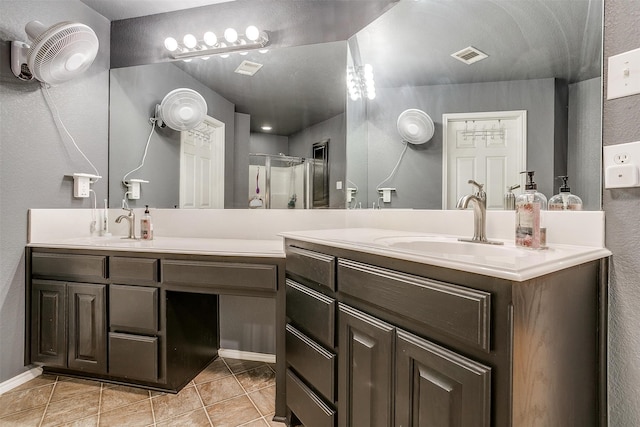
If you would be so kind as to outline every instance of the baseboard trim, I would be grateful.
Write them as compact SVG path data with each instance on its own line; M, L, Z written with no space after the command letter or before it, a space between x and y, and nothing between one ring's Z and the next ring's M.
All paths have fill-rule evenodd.
M272 354L250 352L237 350L227 349L219 349L218 352L219 356L223 358L229 358L245 360L261 362L270 363L276 363L276 356Z
M0 395L1 395L31 380L41 375L43 371L41 367L34 367L27 371L20 374L1 383L0 384Z

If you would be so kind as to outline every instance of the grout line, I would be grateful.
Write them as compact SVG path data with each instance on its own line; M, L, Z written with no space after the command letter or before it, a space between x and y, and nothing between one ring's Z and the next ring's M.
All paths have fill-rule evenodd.
M100 418L102 406L102 401L103 393L104 383L100 382L100 390L99 401L97 419L97 424L95 425L99 426L100 422Z
M40 422L37 426L41 427L48 409L49 405L59 379L59 376L56 376L56 380L54 381L52 389L48 400L46 406L45 404L45 409L42 415Z
M262 413L253 400L252 400L247 391L241 383L236 376L236 374L232 372L232 374L234 378L242 389L245 395L249 400L256 410L259 415L262 416ZM249 370L241 372L238 373L248 372ZM225 363L226 365L226 360Z
M197 385L194 384L194 388L202 406L201 406L204 411L207 418L211 426L213 426L213 422L212 422L204 404L204 402L202 398L198 389Z
M155 426L156 422L154 407L153 408L152 391L150 390L148 390L149 402L150 403L152 416L153 424L151 424Z

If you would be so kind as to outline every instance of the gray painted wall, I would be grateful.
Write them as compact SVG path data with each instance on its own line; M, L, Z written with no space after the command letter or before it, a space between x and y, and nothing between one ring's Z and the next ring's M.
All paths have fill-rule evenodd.
M346 115L343 113L289 136L289 155L308 158L312 156L312 146L314 143L329 139L329 185L330 189L329 198L329 208L345 208L346 152ZM343 187L340 191L335 187L338 181L342 182Z
M606 215L606 245L613 253L610 266L609 301L609 362L608 366L609 418L609 426L636 426L640 424L640 406L638 402L640 391L640 266L639 258L640 248L640 188L604 190L603 205ZM604 58L640 48L640 3L636 0L605 0ZM603 117L603 142L606 146L640 140L640 94L604 102ZM605 82L607 72L605 67Z
M247 195L247 187L241 183L246 182L249 173L250 133L250 115L236 112L235 119L235 133L236 137L235 158L234 183L234 204L233 208L246 208L248 204Z
M435 136L427 143L409 147L394 177L386 182L385 186L394 187L398 190L392 195L392 203L385 207L403 208L441 209L442 203L442 114L487 111L527 110L527 166L535 170L539 190L550 198L554 193L553 177L559 174L556 165L554 145L566 145L566 136L557 135L555 113L557 98L561 97L560 103L567 104L562 90L557 90L555 79L530 80L451 85L378 89L375 101L367 104L368 135L368 202L377 201L378 195L375 190L380 183L390 175L404 147L396 129L397 118L404 109L418 108L430 115L435 125ZM558 127L566 129L566 121L560 119ZM565 147L563 156L567 156Z
M181 87L191 88L202 94L207 103L207 114L225 123L225 176L234 177L235 123L235 105L194 79L172 63L166 63L116 69L111 71L111 92L109 170L110 207L119 208L125 191L121 181L124 175L140 164L151 128L149 121L156 104L160 103L166 94L172 90ZM159 208L169 208L179 205L180 133L167 128L161 129L156 128L150 143L144 167L127 177L149 180L149 184L142 184L141 199L128 201L130 207L141 207L148 205ZM231 207L234 200L234 179L225 179L224 198L225 207Z
M275 155L282 154L289 155L289 141L288 137L279 135L274 135L262 133L252 132L250 136L249 152L255 154L273 154Z
M32 208L88 208L94 203L91 199L73 199L73 181L63 175L79 172L93 173L92 169L69 142L61 138L37 82L24 83L14 77L9 68L9 40L29 41L23 28L27 22L38 19L48 26L61 21L78 21L90 26L98 36L100 47L96 61L84 75L50 90L65 125L88 157L95 165L104 178L93 186L99 202L107 197L107 172L109 86L110 26L107 20L79 1L4 1L0 1L0 36L2 40L0 49L0 172L0 383L23 372L24 313L24 251L27 233L27 209Z
M600 191L595 190L601 187L600 175L601 165L601 143L602 131L601 108L594 108L594 105L601 105L602 93L602 82L600 78L596 78L570 85L569 90L568 150L567 171L571 192L582 198L584 210L601 210ZM554 189L557 194L561 180L556 180Z

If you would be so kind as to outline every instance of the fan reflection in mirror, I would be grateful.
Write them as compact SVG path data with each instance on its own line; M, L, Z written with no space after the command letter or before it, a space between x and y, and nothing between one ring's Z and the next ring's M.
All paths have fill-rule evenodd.
M123 206L127 205L126 198L133 199L132 183L137 182L149 182L139 178L127 180L129 175L141 169L144 165L152 137L156 127L162 128L167 127L176 131L193 133L200 135L196 130L202 128L207 112L207 103L203 96L196 91L188 88L178 88L169 92L163 99L160 104L156 105L154 111L154 116L150 118L151 128L145 147L141 162L138 166L124 175L121 182L127 188L123 200ZM197 136L192 141L209 140L208 138ZM203 197L205 205L210 202L209 197ZM222 125L222 141L224 141L224 122ZM140 198L138 189L136 199ZM199 160L206 161L206 156ZM181 189L182 185L182 171L181 173ZM182 190L181 192L181 206L182 204ZM206 174L210 175L208 168ZM184 206L188 208L197 206ZM195 152L191 149L190 153ZM190 137L186 139L191 141Z

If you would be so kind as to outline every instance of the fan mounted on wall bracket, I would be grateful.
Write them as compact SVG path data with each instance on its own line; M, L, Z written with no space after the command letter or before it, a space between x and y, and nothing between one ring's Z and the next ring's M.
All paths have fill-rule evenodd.
M38 21L31 21L25 26L25 30L31 41L31 45L18 41L13 41L11 47L11 68L14 75L22 80L28 81L34 78L41 82L51 85L61 84L78 76L86 71L92 64L97 54L99 46L98 38L91 28L81 23L61 22L48 27Z
M207 113L207 105L205 100L201 94L194 90L186 88L178 88L170 92L163 98L162 102L155 107L155 115L152 119L159 127L163 127L167 126L172 129L179 131L186 131L191 130L198 126L204 119Z
M403 140L411 144L423 144L427 142L433 137L435 129L433 121L428 114L418 109L407 109L400 114L397 120L397 130Z

